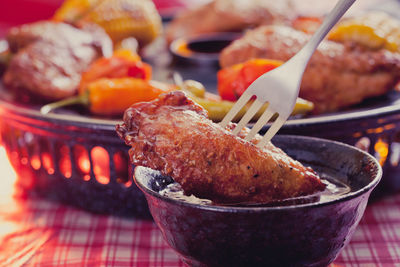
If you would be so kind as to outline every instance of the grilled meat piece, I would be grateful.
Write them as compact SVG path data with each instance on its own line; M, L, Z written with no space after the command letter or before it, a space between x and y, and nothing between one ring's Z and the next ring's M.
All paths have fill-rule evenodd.
M11 30L8 36L9 48L16 53L12 58L6 71L3 78L5 85L14 88L21 88L26 90L47 100L58 100L75 94L79 84L82 72L96 59L102 55L110 55L112 52L112 42L102 29L94 25L87 25L83 29L79 29L67 24L45 21L16 27Z
M353 44L347 44L324 40L312 57L304 74L299 96L313 102L315 106L313 112L316 114L335 111L361 102L365 98L382 95L392 89L400 80L400 54L391 52L383 49L379 50L372 50ZM223 50L220 56L220 67L225 67L254 58L266 58L286 61L302 48L309 39L309 35L285 26L262 26L246 33L242 38L235 41Z
M198 197L207 198L220 203L235 203L239 202L256 203L264 203L287 198L310 194L325 189L324 185L313 171L287 156L284 152L270 143L263 150L256 146L260 136L250 142L243 139L245 132L239 137L232 134L231 129L233 125L225 129L209 120L205 110L186 97L180 90L159 96L157 100L135 104L125 112L123 125L117 125L117 131L120 137L130 146L130 157L133 164L144 166L161 171L164 175L168 175L181 185L186 194L193 194Z
M215 0L207 4L191 10L186 10L175 18L167 27L166 34L168 42L172 42L175 39L182 37L204 33L217 32L242 31L246 28L287 21L295 15L290 0L272 1L274 0Z
M13 88L22 88L27 90L35 95L38 95L47 100L56 100L71 96L76 93L81 78L81 74L98 55L95 49L89 46L80 46L70 50L59 47L49 42L38 41L28 46L13 57L3 78L5 84Z
M93 24L84 24L80 29L68 24L60 22L46 21L40 21L34 23L26 24L16 27L11 28L6 37L10 50L14 53L18 52L21 49L34 42L42 40L62 46L69 47L69 46L82 45L92 46L96 48L107 56L112 55L112 43L108 36L101 27Z

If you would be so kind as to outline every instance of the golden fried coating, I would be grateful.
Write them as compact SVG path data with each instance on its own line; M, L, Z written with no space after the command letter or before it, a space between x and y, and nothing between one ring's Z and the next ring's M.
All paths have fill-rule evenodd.
M125 112L123 125L117 125L117 131L120 137L130 146L130 157L133 164L144 166L161 171L164 175L168 175L181 185L186 194L193 194L198 197L210 199L218 203L264 203L313 193L326 188L315 172L289 157L281 150L270 143L263 149L256 147L257 139L249 142L232 134L229 128L224 129L207 118L206 111L192 101L182 92L177 91L162 95L159 99L149 102L135 104Z

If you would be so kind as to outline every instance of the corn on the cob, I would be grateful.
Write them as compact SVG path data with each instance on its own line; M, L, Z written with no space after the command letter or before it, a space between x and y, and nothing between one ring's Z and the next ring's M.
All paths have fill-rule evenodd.
M53 17L54 20L58 21L62 21L66 22L71 23L77 22L79 20L88 12L94 7L99 4L102 0L65 0L59 9L57 9Z
M66 0L60 9L55 13L55 19L66 21L78 24L89 22L98 24L106 31L114 42L117 43L128 37L135 37L141 45L145 45L151 42L160 34L162 25L160 17L152 1L150 0Z
M385 13L377 12L371 12L359 17L345 19L336 26L329 35L329 39L336 41L352 41L360 44L372 49L380 49L384 48L393 52L400 52L400 22Z

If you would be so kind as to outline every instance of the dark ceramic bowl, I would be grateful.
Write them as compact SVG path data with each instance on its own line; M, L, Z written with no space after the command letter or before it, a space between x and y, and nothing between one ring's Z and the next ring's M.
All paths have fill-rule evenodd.
M378 162L370 155L353 147L340 143L315 138L292 136L276 136L273 141L291 156L312 167L324 177L328 174L351 188L349 192L331 199L303 204L291 204L276 206L223 206L187 203L161 195L157 192L171 182L171 178L161 176L159 172L143 167L137 167L135 171L135 181L146 196L152 216L169 244L181 257L184 262L191 266L326 266L334 260L340 251L349 241L364 212L370 193L380 180L382 172Z
M187 37L179 38L173 41L170 45L170 50L173 55L178 62L199 65L210 65L208 64L218 65L219 57L220 52L233 41L239 38L243 34L232 32L221 32L217 33L213 33L203 34Z

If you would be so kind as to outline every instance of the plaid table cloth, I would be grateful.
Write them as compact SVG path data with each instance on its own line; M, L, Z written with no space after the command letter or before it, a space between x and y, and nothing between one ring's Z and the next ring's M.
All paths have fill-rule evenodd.
M2 175L0 182L0 266L121 266L136 266L173 267L184 266L180 261L176 253L167 245L155 224L149 220L127 219L111 216L97 215L49 201L37 199L19 199L13 198L13 184L15 176L6 160L4 149L0 147L0 168ZM400 193L377 201L369 205L350 243L341 253L332 266L338 267L357 266L400 266Z
M26 200L3 201L0 206L0 266L156 266L173 267L184 266L179 260L174 251L168 247L156 225L152 221L117 218L119 217L94 215L87 212L44 200ZM400 266L400 194L379 201L368 206L367 210L350 243L341 253L332 266Z

